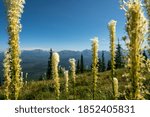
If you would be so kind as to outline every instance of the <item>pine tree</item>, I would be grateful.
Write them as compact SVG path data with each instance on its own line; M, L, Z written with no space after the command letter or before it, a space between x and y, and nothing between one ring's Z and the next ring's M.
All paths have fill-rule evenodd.
M107 66L107 70L111 70L111 60L108 60Z
M115 62L116 64L115 63L116 70L118 68L122 68L123 66L122 55L121 48L122 50L121 45L118 38L118 44L116 50Z
M148 27L148 37L149 47L149 51L148 51L150 55L150 0L144 0L145 4L146 12L147 10L148 22L149 26Z
M53 77L52 72L52 57L53 51L54 50L50 49L50 54L48 62L47 75L47 79L53 79L53 78L52 75Z
M78 58L77 62L76 71L76 73L80 73L80 60Z
M105 61L104 51L102 51L102 72L104 72L106 70Z
M83 54L81 54L81 67L80 65L81 73L85 72L84 71L84 63Z
M2 84L2 78L0 76L0 87Z
M99 57L97 68L98 66L98 72L101 72L102 70L102 62L100 58Z
M148 58L148 57L145 50L143 52L144 59L147 60Z

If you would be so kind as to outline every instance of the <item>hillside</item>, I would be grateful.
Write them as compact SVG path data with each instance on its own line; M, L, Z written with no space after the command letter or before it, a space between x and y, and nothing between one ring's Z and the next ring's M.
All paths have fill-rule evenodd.
M19 99L24 100L51 100L55 99L54 90L54 84L53 80L45 80L41 81L31 81L24 85L23 90L21 91ZM76 91L76 99L85 100L85 99L88 100L92 99L92 79L91 72L89 72L82 74L78 74L77 76ZM111 100L113 99L112 95L112 91L110 75L110 71L109 71L102 73L98 74L97 90L95 99L100 100ZM123 95L123 94L125 87L126 82L125 78L122 77L122 73L123 74L125 70L123 69L121 69L116 71L116 75L118 79L119 83L119 92L120 94L119 99L125 99ZM66 97L64 86L65 86L65 81L63 77L61 77L60 80L61 85L60 92L61 90L60 99L63 100L69 99L72 100L73 98L73 91L71 79L69 82L69 95L70 96ZM144 83L145 88L150 91L150 79L149 74L147 74L147 78L145 82ZM0 91L0 99L4 99L3 94L3 89L1 86ZM145 99L150 99L150 93L148 96L148 93L145 97Z

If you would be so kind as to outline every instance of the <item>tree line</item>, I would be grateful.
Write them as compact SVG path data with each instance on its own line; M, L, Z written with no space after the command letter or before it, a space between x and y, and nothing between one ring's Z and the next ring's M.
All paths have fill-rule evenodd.
M106 62L105 57L105 51L102 51L101 58L100 56L97 64L98 68L98 72L103 72L111 70L111 60L108 60L108 62ZM118 43L116 49L116 55L115 59L116 65L115 64L116 69L119 69L124 67L123 52L123 48L122 48L119 40L118 38ZM76 66L76 72L77 74L82 73L83 73L89 69L87 69L85 68L86 64L84 61L84 56L81 52L80 59L77 59ZM47 79L53 79L52 76L52 59L53 49L51 48L49 52L48 66L47 69L46 75ZM146 56L146 53L143 54ZM62 73L61 70L60 68L60 72ZM92 66L91 67L92 69Z

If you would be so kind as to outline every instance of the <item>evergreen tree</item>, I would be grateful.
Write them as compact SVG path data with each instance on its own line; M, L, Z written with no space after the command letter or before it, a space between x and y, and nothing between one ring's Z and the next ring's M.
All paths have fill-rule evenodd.
M121 49L121 45L119 41L119 40L118 38L118 42L116 50L117 48L116 52L115 61L116 65L115 63L116 70L118 68L122 68L123 67L122 54Z
M47 75L47 79L53 79L52 76L52 57L53 51L54 50L50 49L50 56L48 62Z
M148 25L148 40L149 48L148 51L150 56L150 0L144 0L145 5L144 5L146 9L147 13Z
M81 64L80 69L82 74L84 71L84 64L83 55L81 53Z
M147 60L148 58L148 57L145 50L143 52L144 59Z
M100 58L99 57L98 64L98 72L101 72L102 70L102 62Z
M80 73L80 60L78 58L77 62L76 71L76 73Z
M2 78L0 76L0 86L2 86Z
M107 70L111 70L111 60L109 60L107 66Z
M106 69L105 62L104 51L102 51L102 64L101 62L102 66L102 71L103 73Z

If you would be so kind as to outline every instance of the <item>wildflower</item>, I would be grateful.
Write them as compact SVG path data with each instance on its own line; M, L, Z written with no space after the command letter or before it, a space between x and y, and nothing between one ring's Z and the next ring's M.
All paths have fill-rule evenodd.
M10 99L10 92L11 94L10 90L11 78L11 73L10 68L11 70L10 65L10 61L11 57L9 51L6 51L5 54L5 58L3 64L4 62L3 66L4 64L4 83L5 91L5 95L7 100Z
M65 82L65 90L67 96L68 94L68 79L69 81L68 76L68 71L66 71L64 72Z
M11 71L12 75L11 73L12 83L12 89L14 90L13 93L13 97L14 99L18 99L19 94L21 87L21 68L20 64L21 60L20 57L19 40L19 34L22 28L21 24L20 23L21 14L23 13L24 3L25 5L25 0L5 0L6 5L7 9L8 26L9 42L11 58L12 62L11 60Z
M111 71L112 85L113 93L115 96L114 88L114 84L113 80L115 73L115 45L116 33L115 35L116 31L116 23L118 23L114 20L111 20L108 24L108 26L110 34L110 46L111 60Z
M129 100L130 99L144 99L143 93L143 86L142 82L144 79L144 74L142 74L143 70L142 68L143 64L143 60L142 58L141 51L142 45L145 39L145 35L147 32L147 21L144 15L141 5L141 1L139 0L130 0L127 2L125 2L124 6L126 6L126 17L127 21L126 25L126 29L130 42L129 41L128 51L129 49L128 58L128 68L127 66L129 73L128 71L129 77L128 84L130 88Z
M52 70L54 81L54 85L55 89L56 99L59 99L60 95L60 86L59 79L58 70L59 58L59 54L55 52L55 53L52 54Z
M93 101L95 99L95 95L97 86L97 77L98 69L97 65L98 61L98 46L99 48L98 41L98 37L95 37L92 41L92 69L93 83Z
M119 94L118 93L118 79L117 78L113 78L114 90L114 98L117 99Z
M76 72L75 74L76 70L76 67L75 60L76 59L72 58L70 60L69 58L70 67L71 75L73 82L73 88L74 100L75 98L76 92L75 91L76 77Z

